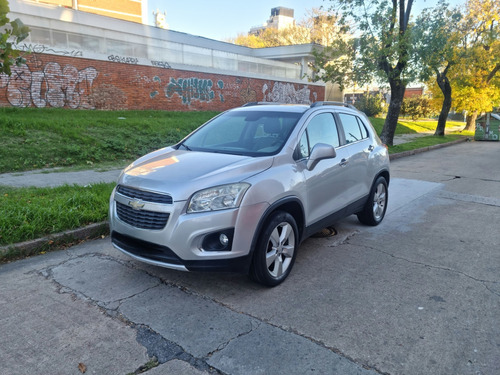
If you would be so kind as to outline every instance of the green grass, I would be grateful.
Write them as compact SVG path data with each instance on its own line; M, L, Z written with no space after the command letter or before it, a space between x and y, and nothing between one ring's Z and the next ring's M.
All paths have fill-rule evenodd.
M395 135L410 134L425 132L434 132L437 126L437 120L418 120L420 121L402 120L400 119L396 128ZM386 118L377 118L371 117L370 120L377 133L380 134L382 131L382 129ZM457 126L462 128L466 125L462 122L452 121L447 121L446 126L447 129L455 129Z
M155 111L102 111L28 108L0 108L0 173L31 170L43 168L83 166L90 167L104 163L122 165L153 150L175 143L203 123L219 112L177 112Z
M136 158L154 150L176 142L217 113L213 112L118 111L97 111L23 108L0 108L0 173L25 171L42 168L60 167L64 170L71 169L105 169L123 167ZM13 188L0 186L0 247L42 237L106 220L108 215L108 201L114 184L98 184L87 187L67 186L52 188ZM394 153L451 141L462 135L452 134L445 137L425 136L404 144L390 147L390 153ZM421 132L434 132L437 121L415 121L400 120L395 134L413 134ZM379 135L383 126L384 118L370 118ZM447 126L460 126L464 124L449 122ZM9 253L8 257L0 255L0 262L13 255Z
M15 188L0 186L0 246L36 239L47 235L82 227L92 223L101 222L107 219L109 198L115 183L105 184L101 183L85 187L79 186L66 186L51 188Z

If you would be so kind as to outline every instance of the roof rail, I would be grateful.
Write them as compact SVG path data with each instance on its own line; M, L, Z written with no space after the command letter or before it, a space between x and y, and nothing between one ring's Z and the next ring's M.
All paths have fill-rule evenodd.
M356 107L351 104L346 103L337 101L317 101L319 102L312 103L311 106L312 107L320 106L325 105L330 105L341 106L356 110L358 110Z
M243 103L242 107L254 106L259 105L278 105L283 104L285 103L275 102L248 102L244 104Z

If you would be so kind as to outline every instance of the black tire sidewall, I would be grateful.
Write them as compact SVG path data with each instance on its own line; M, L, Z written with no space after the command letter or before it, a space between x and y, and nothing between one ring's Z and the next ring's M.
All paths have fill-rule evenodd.
M298 245L298 228L295 220L292 215L284 211L275 211L267 220L260 234L254 253L250 271L250 275L255 281L268 286L276 286L285 280L293 267L296 258ZM269 272L266 262L267 247L271 234L277 226L284 222L285 222L291 225L295 237L294 252L289 266L285 272L279 277L273 277Z
M386 180L383 176L379 176L375 181L372 186L368 200L362 212L358 214L358 219L364 224L368 225L375 226L379 224L383 221L387 209L388 197L388 185ZM378 187L381 184L383 184L385 188L385 192L386 196L383 213L379 219L376 218L373 213L373 206L374 196Z

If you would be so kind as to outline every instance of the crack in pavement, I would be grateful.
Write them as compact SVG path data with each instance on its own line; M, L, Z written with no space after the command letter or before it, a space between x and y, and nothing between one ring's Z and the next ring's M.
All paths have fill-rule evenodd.
M285 328L233 308L225 304L182 285L164 280L160 277L152 274L146 270L138 267L134 267L132 263L97 253L88 253L83 255L75 256L39 270L38 274L46 278L56 285L59 293L69 294L73 298L83 300L100 309L104 314L112 319L117 319L130 326L136 330L137 340L140 345L146 348L149 357L156 357L159 363L164 363L169 360L179 359L202 371L206 371L212 374L223 374L219 370L212 368L208 361L214 354L224 351L230 344L250 334L264 325L277 329L285 333L300 337L347 360L352 363L367 369L380 373L377 369L356 361L342 353L340 349L328 347L324 343L290 328ZM154 331L149 325L136 323L122 311L123 304L130 300L162 285L176 289L189 296L200 298L228 310L230 312L240 314L250 319L250 327L235 333L235 335L228 338L207 354L202 357L196 357L185 350L182 346ZM96 288L96 284L90 286L90 292L85 292L84 288L78 289L78 280L73 280L73 288L70 282L64 284L64 278L70 278L73 271L70 267L78 267L78 259L87 260L92 258L113 262L153 279L152 285L121 298L116 298L109 301L103 301L97 297L92 295L92 288ZM59 266L67 269L60 269L58 274L54 272Z
M133 325L137 332L137 342L146 348L149 358L156 358L159 364L163 364L175 359L183 361L188 363L195 368L201 371L207 372L210 374L222 374L221 372L213 368L207 364L206 359L200 358L196 358L179 345L172 341L165 338L161 335L153 330L148 326L140 324L142 325Z
M434 269L455 273L466 277L476 282L481 283L486 290L495 295L500 297L500 292L491 289L486 283L495 284L500 285L500 281L496 281L479 279L462 271L442 266L438 266L412 260L399 256L395 255L383 250L373 247L365 245L353 244L351 245L355 246L359 246L363 247L367 249L373 250L391 257L395 259L401 260L412 264Z
M247 331L242 332L226 341L226 342L220 344L216 349L211 352L208 353L206 357L208 358L214 355L214 354L223 350L232 342L235 340L245 336L251 333L257 329L263 324L270 324L268 323L264 323L259 319L252 317L251 324L251 328ZM242 314L250 317L250 315L249 314L241 313ZM233 311L235 311L229 308L227 308Z

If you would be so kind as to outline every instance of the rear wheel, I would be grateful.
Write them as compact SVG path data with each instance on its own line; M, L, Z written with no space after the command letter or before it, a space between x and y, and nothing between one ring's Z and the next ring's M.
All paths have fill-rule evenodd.
M358 220L362 223L368 225L375 226L379 224L384 218L387 207L388 199L388 191L387 182L385 178L381 176L377 178L377 179L373 185L367 202L363 210L357 214Z
M269 286L275 286L284 281L289 274L295 261L298 242L298 231L296 223L293 217L289 213L282 211L277 211L270 216L260 235L254 254L250 272L252 279L262 284Z

